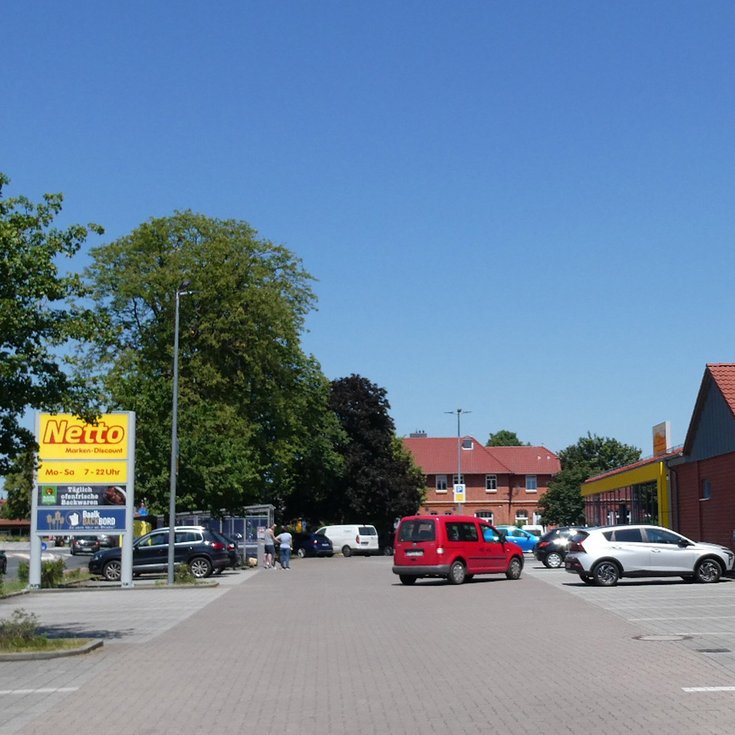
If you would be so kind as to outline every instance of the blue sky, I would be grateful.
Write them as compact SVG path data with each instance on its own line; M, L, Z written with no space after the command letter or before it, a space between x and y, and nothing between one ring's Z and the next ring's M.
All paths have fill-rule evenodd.
M706 362L735 362L735 331L729 287L735 267L735 43L735 4L728 2L575 2L344 1L59 3L6 0L0 32L4 69L0 85L0 168L13 179L6 195L64 192L63 223L97 221L107 229L102 243L126 234L149 218L188 208L211 216L247 220L264 237L292 249L315 277L319 308L309 319L303 347L318 358L329 379L359 373L386 389L399 435L421 428L433 436L456 436L455 408L463 408L462 431L483 441L498 429L514 430L522 440L558 451L590 432L632 444L651 454L651 426L669 419L674 445L683 441Z

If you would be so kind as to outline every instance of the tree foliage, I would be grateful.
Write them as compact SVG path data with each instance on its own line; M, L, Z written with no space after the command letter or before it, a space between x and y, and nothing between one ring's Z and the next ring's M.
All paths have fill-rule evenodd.
M41 203L35 204L25 197L5 198L2 189L10 180L0 172L0 475L10 470L12 459L36 445L33 434L22 425L23 416L28 410L62 411L93 417L94 395L89 384L61 357L63 351L72 352L77 343L95 338L104 325L97 313L85 305L86 290L78 274L62 275L58 260L74 256L91 231L102 233L97 225L74 225L62 230L53 226L54 220L62 209L62 194L45 194Z
M178 508L238 512L247 504L271 503L284 513L290 500L305 487L322 487L321 476L339 471L340 459L333 448L342 434L328 406L329 386L316 361L302 352L300 340L306 314L315 306L310 277L290 250L257 237L257 233L245 222L214 219L187 211L148 221L127 236L92 251L93 263L87 274L98 306L106 310L116 333L114 339L98 346L88 363L97 362L102 369L112 408L136 411L137 418L136 494L146 497L154 512L167 509L171 444L173 357L176 293L180 294L179 408L178 412L179 468L177 487Z
M589 478L634 462L640 458L641 451L636 447L624 444L614 439L594 436L589 433L586 437L581 437L576 444L570 446L559 452L561 471L549 482L549 488L539 502L539 507L542 513L544 523L567 525L584 522L584 503L581 493L581 486Z
M35 464L35 454L31 451L27 451L16 457L10 469L5 478L4 488L7 493L6 503L0 508L0 517L13 520L30 518Z
M528 444L521 441L518 437L516 433L508 430L502 429L497 432L490 434L486 446L528 446Z
M332 382L330 405L348 439L343 449L344 470L331 495L321 509L324 518L337 522L371 522L384 532L392 529L395 518L416 512L423 499L424 485L423 473L414 463L412 457L395 434L394 422L389 413L390 407L385 390L361 376L355 374Z

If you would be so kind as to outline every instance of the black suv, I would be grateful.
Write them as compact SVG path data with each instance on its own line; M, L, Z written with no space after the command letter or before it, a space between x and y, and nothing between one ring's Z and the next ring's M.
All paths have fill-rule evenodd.
M226 568L230 562L226 542L220 535L200 526L182 526L175 528L175 541L174 562L187 564L192 574L198 578L208 577L215 571ZM133 572L136 576L145 573L160 573L168 570L169 528L162 528L153 531L135 540L133 544ZM109 581L120 581L122 572L121 547L98 550L89 561L89 573L102 576Z
M548 568L558 568L563 564L571 542L571 537L579 531L581 527L559 527L549 530L540 537L535 547L533 552L536 559L541 562Z

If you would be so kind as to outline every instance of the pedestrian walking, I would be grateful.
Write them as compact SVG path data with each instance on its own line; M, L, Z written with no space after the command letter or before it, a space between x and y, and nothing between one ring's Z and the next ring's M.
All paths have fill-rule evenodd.
M290 560L293 538L291 533L284 529L275 539L279 543L280 555L280 561L282 569L290 570Z
M271 568L275 568L275 525L265 528L264 545L264 566L266 569Z

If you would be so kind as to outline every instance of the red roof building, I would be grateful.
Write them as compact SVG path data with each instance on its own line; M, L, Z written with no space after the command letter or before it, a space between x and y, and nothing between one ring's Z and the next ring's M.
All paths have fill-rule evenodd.
M711 363L706 365L683 447L669 448L663 453L589 479L582 486L586 519L589 524L631 523L654 523L671 528L695 540L704 540L735 548L735 428L735 363Z
M559 458L544 446L486 447L471 436L446 438L433 438L421 435L402 439L404 444L426 476L426 498L419 512L438 514L462 513L485 518L496 525L535 524L541 523L538 502L548 488L549 481L560 469ZM465 485L465 493L455 496L454 485Z
M704 540L735 548L735 448L735 363L711 363L706 366L685 440L682 458L668 463L673 477L673 495L676 512L676 528L685 535L696 540Z

